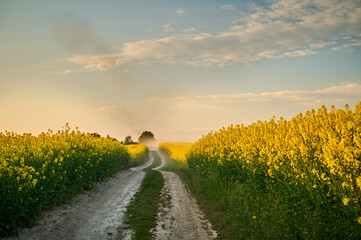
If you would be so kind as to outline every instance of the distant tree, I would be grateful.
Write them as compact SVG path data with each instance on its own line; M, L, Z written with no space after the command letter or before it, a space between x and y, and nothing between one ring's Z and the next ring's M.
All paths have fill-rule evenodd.
M124 141L123 144L125 145L134 144L134 143L131 136L127 136Z
M142 143L144 144L145 143L154 142L155 140L153 133L149 131L143 131L143 132L140 136L138 140L140 144L141 143L142 145Z

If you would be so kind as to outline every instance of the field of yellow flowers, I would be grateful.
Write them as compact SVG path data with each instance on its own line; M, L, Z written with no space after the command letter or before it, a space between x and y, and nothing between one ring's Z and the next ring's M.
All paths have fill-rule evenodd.
M161 143L159 146L160 149L167 152L170 158L175 160L181 162L185 163L187 159L186 160L186 156L192 145L192 143L186 142L170 142L168 143Z
M344 109L336 109L332 105L329 111L323 106L316 111L312 109L304 114L300 114L288 121L282 118L278 120L273 119L263 122L259 121L248 126L238 125L223 128L216 132L212 132L197 141L192 147L187 158L188 165L192 168L215 173L220 177L232 182L246 183L251 182L266 189L270 186L288 185L292 189L302 189L305 197L315 208L330 209L338 209L339 217L350 221L351 233L357 230L360 235L361 221L361 101L352 112L347 104Z
M226 222L231 222L234 234L227 236L232 239L248 238L255 239L267 237L271 238L288 239L298 238L305 239L325 238L336 239L361 239L361 101L353 111L346 104L343 110L331 106L329 111L323 106L316 111L312 109L289 120L273 118L269 121L254 123L250 125L233 125L205 135L195 143L185 146L175 143L163 143L159 148L165 150L172 159L187 163L190 169L194 169L198 176L193 178L204 182L204 189L209 192L210 199L229 217Z
M126 147L119 142L111 138L106 138L78 131L70 131L67 124L64 129L55 133L49 130L47 133L43 133L36 137L29 134L20 135L8 132L0 133L0 236L15 234L17 227L28 223L37 217L41 211L66 200L81 190L91 188L94 181L101 180L106 176L119 169L127 168L143 158L148 151L145 145L132 146L129 154Z
M132 144L128 145L124 145L130 155L130 166L135 166L144 161L148 153L148 149L146 145L142 144Z

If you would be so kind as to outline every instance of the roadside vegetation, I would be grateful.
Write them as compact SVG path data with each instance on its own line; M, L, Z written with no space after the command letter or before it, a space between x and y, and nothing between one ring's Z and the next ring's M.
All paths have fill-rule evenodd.
M235 239L360 239L361 235L361 167L361 103L359 103L352 112L347 105L344 110L332 107L329 112L324 106L317 111L313 110L298 115L289 121L282 119L276 121L272 119L268 122L259 122L246 126L231 126L205 136L196 142L186 154L187 158L186 163L173 161L165 168L172 169L179 174L195 196L200 206L222 238ZM170 152L168 147L164 152Z
M91 189L95 181L101 180L115 172L136 165L146 156L147 150L144 145L139 145L128 152L127 148L118 141L109 137L105 138L95 133L83 133L77 130L72 132L67 124L63 130L55 133L50 130L37 136L26 134L20 135L10 132L0 133L0 236L16 235L19 227L33 224L43 211L57 205L64 203L83 190Z
M147 159L148 153L148 149L146 145L140 144L132 144L128 145L124 145L130 155L130 159L129 164L131 167L139 165L145 162L148 158Z
M192 145L192 143L186 142L172 142L170 143L161 143L159 146L160 149L168 154L170 158L176 160L176 161L185 163L187 160L186 156L190 149Z
M134 195L133 199L129 205L127 211L128 218L127 223L130 229L132 229L135 234L132 238L142 240L152 239L152 234L150 230L156 227L157 216L161 199L161 193L163 186L163 177L160 172L152 169L161 164L161 160L159 156L156 152L151 152L154 156L154 160L152 165L144 170L145 172L145 176L142 182L142 184L138 192Z

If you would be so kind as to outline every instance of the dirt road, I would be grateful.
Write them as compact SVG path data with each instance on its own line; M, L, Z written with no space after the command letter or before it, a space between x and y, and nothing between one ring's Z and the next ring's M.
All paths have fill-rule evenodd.
M214 239L217 237L217 233L212 228L210 223L199 208L196 202L184 185L179 177L173 172L160 171L162 174L165 181L163 190L162 191L162 196L165 200L165 204L161 206L158 215L157 227L153 231L155 238L161 240L172 239L203 240ZM162 168L165 164L165 158L160 152L159 154L162 160L162 164L157 168L155 170Z
M151 165L153 161L153 151L150 151L149 157L149 161L144 165L123 171L117 173L105 181L95 184L94 190L78 196L74 199L71 204L61 206L47 212L38 225L32 228L21 230L18 238L6 238L9 239L27 239L54 240L73 239L77 240L120 239L131 239L133 234L130 230L125 228L124 224L126 208L129 204L132 197L138 190L144 177L145 173L143 169ZM161 172L164 178L164 187L162 191L162 196L165 200L158 214L157 227L152 231L156 239L162 240L169 239L185 239L190 240L195 239L199 240L212 239L216 238L217 234L198 207L197 204L183 184L181 180L175 173L162 171L159 170L165 163L165 157L160 153L162 164L157 169Z
M140 186L145 174L142 169L151 165L153 156L151 152L149 161L144 165L123 171L117 173L103 182L97 183L94 190L76 197L72 204L59 207L46 213L44 217L37 226L29 229L25 229L20 232L20 236L15 239L36 239L53 240L75 239L79 240L104 239L130 239L132 234L129 230L125 232L122 228L125 217L126 208L134 194L136 193Z

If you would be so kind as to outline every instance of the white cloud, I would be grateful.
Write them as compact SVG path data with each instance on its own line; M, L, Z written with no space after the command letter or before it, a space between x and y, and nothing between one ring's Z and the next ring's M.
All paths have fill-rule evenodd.
M339 85L330 87L323 90L317 90L313 92L316 93L330 93L347 94L351 94L349 95L356 94L361 94L361 84L357 83L346 83Z
M82 72L85 70L64 70L62 71L52 72L53 74L60 75L64 75L73 73Z
M179 16L184 14L185 12L185 10L181 8L182 9L177 9L176 12Z
M355 41L345 45L345 47L357 46L361 46L361 40L359 41Z
M297 51L288 52L284 53L283 56L296 57L300 56L304 56L314 54L318 53L317 52L310 50L295 50Z
M237 63L249 64L251 62L266 58L298 57L319 53L311 49L321 49L328 45L334 45L333 50L358 46L359 36L361 29L361 6L358 0L345 0L341 1L335 0L280 0L274 2L267 8L254 7L254 13L242 17L241 24L231 26L229 31L219 33L214 35L205 33L200 34L176 35L165 38L128 42L119 47L117 53L105 55L75 56L67 60L74 63L83 65L87 71L106 70L134 64L144 64L157 62L180 63L197 67L218 66L222 67L228 64ZM169 23L163 26L165 32L170 32L174 30ZM341 39L337 40L338 35Z
M333 39L338 40L344 40L347 39L345 40L350 39L353 37L349 36L339 36L341 37L336 37Z
M221 7L222 10L235 11L236 10L231 4L227 4L222 6Z
M344 47L342 46L338 46L340 47L335 47L330 50L334 51L339 51L344 49Z
M182 31L188 33L194 32L197 30L195 29L197 28L192 27L188 28L182 29Z
M163 25L162 27L165 32L170 32L174 30L174 28L169 24L165 24L167 25Z
M310 44L310 47L314 49L316 48L317 49L322 48L329 45L334 45L338 43L334 41L329 41L331 42L317 42Z
M351 41L346 44L336 47L332 48L333 51L338 51L351 48L351 47L360 46L361 46L361 40L353 40Z
M329 102L333 103L339 100L344 103L348 102L348 99L361 97L361 84L357 83L343 83L343 84L327 88L310 91L291 91L293 90L285 91L266 92L258 93L244 93L224 95L190 96L192 97L183 96L179 96L167 99L153 98L148 100L152 102L161 102L176 108L201 108L205 109L220 108L232 103L245 102L265 102L278 100L297 103L305 105L316 102Z
M85 69L89 71L93 71L97 70L102 71L111 69L118 65L119 59L118 60L119 54L105 54L103 55L77 55L70 58L68 58L68 61L76 64L85 65Z

